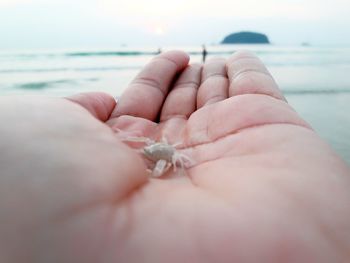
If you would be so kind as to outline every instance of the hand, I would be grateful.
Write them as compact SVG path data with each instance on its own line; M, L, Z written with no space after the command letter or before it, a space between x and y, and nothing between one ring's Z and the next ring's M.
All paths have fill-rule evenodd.
M197 64L187 67L174 84L176 68L180 67L178 60L172 55L163 55L168 61L159 62L160 67L154 62L139 75L122 97L109 122L112 127L131 134L141 130L139 135L158 140L164 137L171 143L183 142L181 152L191 157L197 164L187 171L188 176L181 176L171 173L160 179L152 179L130 196L126 204L121 206L124 211L122 218L128 218L129 231L120 242L123 246L115 253L121 262L343 262L350 261L350 173L348 168L286 102L275 82L262 63L253 55L247 52L238 52L228 60L214 59L206 63L203 68Z
M115 107L115 100L109 95L98 93L76 95L65 99L52 98L0 97L0 246L0 262L116 262L116 254L120 252L120 245L129 225L128 218L118 215L126 211L120 207L129 202L129 198L135 190L147 183L148 177L145 164L137 153L118 140L113 131L106 123ZM179 72L188 64L188 56L178 52L180 67L174 70Z
M349 243L349 190L348 168L308 127L281 99L280 94L272 79L259 72L265 68L254 58L241 58L249 54L239 54L233 57L228 65L230 84L223 61L215 60L205 65L202 73L204 81L200 81L201 67L195 65L186 68L173 89L172 82L189 61L184 53L170 52L161 55L142 71L122 98L112 114L114 102L111 98L101 94L76 96L69 99L77 104L61 99L39 99L33 100L1 98L0 107L1 120L0 141L1 154L0 200L0 262L138 262L214 262L293 262L334 262L348 259ZM140 135L160 139L164 134L170 142L183 142L183 152L195 159L196 165L187 171L188 177L170 174L163 178L147 180L145 166L137 154L117 140L112 130L108 126L128 132L140 131ZM263 93L275 96L255 95L249 93ZM154 122L159 114L161 122ZM171 88L163 107L162 103Z
M144 164L137 154L118 140L112 131L105 123L115 106L115 100L106 94L91 94L74 96L68 99L0 97L0 153L0 262L102 262L105 246L113 235L115 210L119 202L137 187L145 183L147 178Z

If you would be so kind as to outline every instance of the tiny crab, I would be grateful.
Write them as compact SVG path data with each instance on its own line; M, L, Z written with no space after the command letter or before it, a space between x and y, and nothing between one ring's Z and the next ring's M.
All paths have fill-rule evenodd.
M172 165L174 172L178 171L176 170L179 166L184 173L186 167L193 165L193 161L186 155L178 152L176 148L179 144L172 145L168 143L166 139L162 139L159 143L148 138L142 137L129 137L124 140L132 142L142 142L147 145L142 149L142 152L146 158L152 162L154 166L151 172L152 177L160 177L166 173Z

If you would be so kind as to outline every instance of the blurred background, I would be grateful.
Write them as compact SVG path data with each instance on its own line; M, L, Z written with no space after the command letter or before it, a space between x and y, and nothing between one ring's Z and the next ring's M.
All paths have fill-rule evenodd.
M254 51L264 61L285 94L289 102L340 155L350 164L350 18L350 2L346 0L270 0L258 1L218 0L212 1L182 0L172 1L152 0L146 1L126 0L0 0L0 96L11 95L38 95L61 96L90 91L104 91L116 96L120 95L134 76L159 50L182 49L190 53L192 62L202 62L202 44L206 46L209 58L215 56L227 57L238 49L248 49ZM252 31L265 34L271 43L262 45L220 44L227 35L241 31Z

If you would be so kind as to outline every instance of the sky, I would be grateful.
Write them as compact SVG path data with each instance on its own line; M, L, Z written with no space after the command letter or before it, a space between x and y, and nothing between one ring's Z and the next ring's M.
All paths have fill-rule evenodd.
M298 45L303 42L307 42L313 45L350 45L350 0L344 0L239 0L178 0L174 1L158 0L137 1L133 0L0 0L0 49L17 48L83 48L112 47L124 45L133 46L162 46L214 44L218 43L229 33L241 31L254 31L267 34L271 42L279 45Z

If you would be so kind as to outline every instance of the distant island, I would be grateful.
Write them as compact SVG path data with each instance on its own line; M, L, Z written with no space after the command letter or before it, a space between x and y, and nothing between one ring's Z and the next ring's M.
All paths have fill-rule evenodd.
M253 32L237 32L239 33L234 33L229 35L225 37L221 44L270 44L268 37L264 34Z

